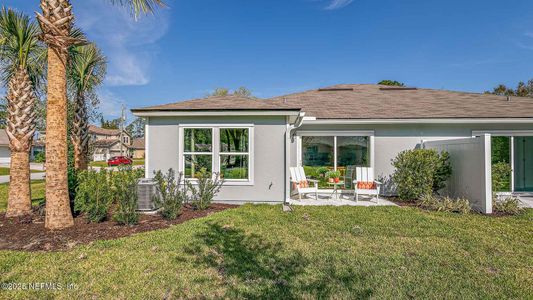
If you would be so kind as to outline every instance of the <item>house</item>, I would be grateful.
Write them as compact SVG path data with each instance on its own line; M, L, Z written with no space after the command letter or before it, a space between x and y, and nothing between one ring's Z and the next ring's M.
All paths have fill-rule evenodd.
M390 177L394 170L391 162L401 151L422 147L448 150L454 171L446 192L453 196L468 197L477 210L487 213L492 211L491 162L491 138L496 135L509 137L513 170L512 187L514 191L533 191L533 99L451 91L363 84L345 84L291 94L263 100L246 98L232 95L192 100L131 110L135 115L147 118L146 135L146 177L151 177L154 171L172 169L183 172L186 178L193 180L197 171L202 168L221 174L225 181L217 200L227 202L283 202L291 196L289 166L322 167L343 171L350 166L369 166L374 168L377 177L386 183L382 193L391 195L395 193Z
M0 163L10 163L11 157L11 153L9 145L9 139L8 137L5 129L0 129Z
M11 160L11 153L9 145L9 139L5 129L0 129L0 163L8 164ZM44 152L45 147L44 136L37 131L34 136L30 153L30 160L33 160L38 153Z
M132 138L130 134L125 131L122 131L118 129L107 129L98 127L94 125L89 125L89 133L90 139L89 146L92 151L93 161L105 161L114 156L131 156L131 152L130 148L132 144Z
M145 157L145 141L144 137L140 138L134 138L131 146L130 147L131 152L134 159L144 159Z

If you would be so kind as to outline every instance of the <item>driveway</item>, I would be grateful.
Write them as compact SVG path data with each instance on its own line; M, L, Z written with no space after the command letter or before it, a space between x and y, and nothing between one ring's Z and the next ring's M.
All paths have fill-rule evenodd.
M31 178L31 180L43 180L45 177L45 173L43 172L41 173L32 173L30 174ZM0 184L7 183L9 183L10 179L10 176L8 175L4 175L6 176L0 176Z

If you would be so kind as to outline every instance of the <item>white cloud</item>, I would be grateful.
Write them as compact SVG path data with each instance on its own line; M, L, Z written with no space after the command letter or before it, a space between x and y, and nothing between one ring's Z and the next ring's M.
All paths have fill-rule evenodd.
M74 6L76 18L76 25L86 32L89 38L97 43L107 57L108 61L108 72L106 84L111 86L142 85L149 83L151 61L158 51L156 43L168 32L169 24L168 12L160 9L155 16L144 16L135 21L127 9L111 5L108 1L96 0L77 1Z
M98 107L102 114L105 119L115 119L121 117L121 111L123 104L126 109L126 117L127 123L132 121L134 118L130 111L126 101L118 96L108 89L102 87L98 92L98 97L100 102Z
M332 0L330 4L326 7L324 8L327 10L334 10L343 8L347 6L353 2L353 0Z

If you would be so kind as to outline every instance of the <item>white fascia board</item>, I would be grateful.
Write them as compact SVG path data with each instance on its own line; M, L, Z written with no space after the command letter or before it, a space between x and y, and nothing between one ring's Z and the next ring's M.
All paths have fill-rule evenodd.
M281 111L275 110L270 111L266 110L252 110L234 111L229 110L227 111L132 111L133 115L140 117L146 117L169 116L299 116L300 112L299 110L285 110Z
M314 120L310 119L304 119L304 124L330 124L334 125L339 124L411 124L496 124L533 124L533 118L490 118L468 119L464 118L448 119L397 119L316 119Z

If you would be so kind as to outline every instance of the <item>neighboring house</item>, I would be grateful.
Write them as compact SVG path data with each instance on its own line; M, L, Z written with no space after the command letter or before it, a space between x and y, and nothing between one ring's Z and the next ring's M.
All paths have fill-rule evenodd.
M394 194L394 188L389 181L394 169L391 162L401 151L424 147L450 151L454 171L447 190L450 195L468 197L476 209L489 214L492 210L491 159L491 136L509 136L511 145L511 159L514 169L512 179L514 191L533 191L533 99L439 90L356 84L340 85L262 100L231 96L212 97L132 110L135 115L146 118L146 176L151 177L156 170L174 169L185 174L185 178L193 178L198 170L205 168L209 171L218 172L226 179L216 200L230 202L283 202L291 196L289 166L323 167L344 171L350 166L369 166L374 168L377 177L385 182L384 194Z
M144 137L140 138L134 138L132 144L130 148L131 149L132 157L135 159L144 159L145 157L145 141Z
M9 139L8 137L5 129L0 129L0 163L10 163L11 156L10 158L11 153L9 146Z
M11 152L9 146L9 139L5 129L0 129L0 163L10 163L11 157ZM30 154L30 160L33 160L37 154L44 151L44 135L42 135L38 132L36 132L34 138Z
M105 161L114 156L131 156L131 152L130 148L133 141L131 136L126 131L122 131L118 129L106 129L91 125L89 127L90 142L90 147L93 151L93 161Z

